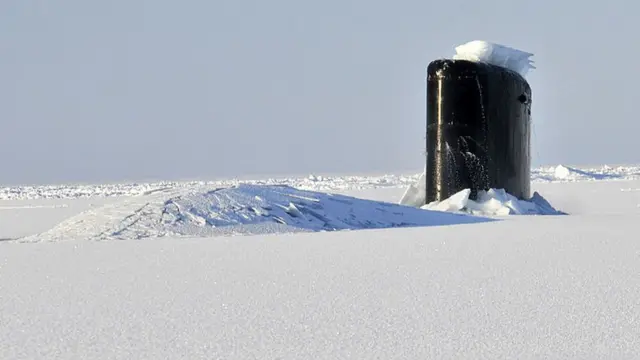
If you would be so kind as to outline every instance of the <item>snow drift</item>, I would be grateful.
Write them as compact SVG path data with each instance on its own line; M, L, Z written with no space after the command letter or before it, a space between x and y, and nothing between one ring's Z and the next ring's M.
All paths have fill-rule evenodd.
M341 195L299 190L288 186L268 186L241 184L230 188L186 189L176 191L162 191L151 195L132 198L85 212L63 222L54 228L44 233L20 239L25 242L56 241L83 239L96 240L153 238L169 236L174 237L203 237L226 235L305 232L444 225L484 222L488 219L460 214L448 214L383 202L362 199Z
M455 47L456 53L453 57L454 60L465 60L477 62L481 62L503 67L516 72L525 78L530 69L536 69L531 58L533 54L502 45L480 40L475 40Z

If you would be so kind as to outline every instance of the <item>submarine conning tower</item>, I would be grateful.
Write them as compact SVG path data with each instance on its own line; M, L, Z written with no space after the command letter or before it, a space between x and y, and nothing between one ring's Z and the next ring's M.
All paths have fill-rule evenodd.
M476 199L478 191L492 188L503 189L517 198L525 200L530 198L530 173L531 157L530 150L531 88L523 76L508 68L486 63L463 60L440 59L431 62L427 69L426 114L426 203L443 200L464 189L471 189L470 199Z

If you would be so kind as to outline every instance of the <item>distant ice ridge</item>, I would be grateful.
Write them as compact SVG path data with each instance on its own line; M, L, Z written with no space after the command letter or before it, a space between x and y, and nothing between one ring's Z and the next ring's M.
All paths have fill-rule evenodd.
M566 182L589 181L634 180L640 179L640 166L634 165L624 165L614 166L604 165L597 167L589 167L579 168L561 165L549 166L532 169L531 176L533 182Z
M78 185L51 185L0 187L0 200L65 199L99 197L132 197L143 196L170 189L184 189L202 186L229 187L242 183L260 185L288 185L299 189L317 191L335 191L383 188L406 188L414 185L413 191L419 191L425 187L415 185L424 183L423 173L411 174L390 174L378 176L359 176L355 175L331 176L311 175L299 178L288 177L272 179L254 180L183 181L162 181L151 183L137 183ZM640 166L636 165L616 166L604 166L588 168L577 168L561 165L536 168L531 171L531 182L560 182L640 179Z
M531 69L536 69L531 58L533 54L502 45L480 40L475 40L455 47L456 53L452 58L458 60L465 60L477 62L481 62L503 67L516 72L525 77Z
M170 189L183 189L203 186L222 187L229 187L241 184L268 185L288 185L299 189L321 191L373 189L372 188L407 186L415 182L415 175L401 175L387 174L378 176L359 176L355 175L333 176L310 175L302 178L290 177L243 180L234 179L230 180L196 181L163 181L144 183L96 184L83 184L49 185L0 187L0 200L64 199L77 198L106 197L120 197L143 196Z
M503 189L490 189L487 191L479 191L476 200L469 199L470 189L465 189L440 202L433 202L421 207L423 209L450 212L463 212L475 215L486 216L529 215L560 215L564 213L557 210L546 201L539 193L535 192L532 198L528 201L520 200L507 192Z
M165 237L202 237L275 233L313 232L324 231L393 228L398 227L449 225L492 221L491 219L459 214L451 214L340 195L300 190L288 186L276 185L241 185L225 188L178 189L161 191L148 195L130 198L82 213L63 222L47 232L21 239L22 242L52 242L72 240L126 240Z

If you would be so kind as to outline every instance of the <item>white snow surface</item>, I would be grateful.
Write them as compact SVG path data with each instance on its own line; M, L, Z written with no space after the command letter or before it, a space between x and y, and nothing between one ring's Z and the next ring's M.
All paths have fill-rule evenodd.
M570 216L510 216L502 220L455 226L438 226L207 238L164 238L140 241L0 242L0 359L515 359L635 359L640 351L640 240L640 180L622 179L636 176L632 167L571 171L566 179L555 179L555 167L537 171L532 188ZM122 197L75 197L72 189L63 197L0 201L0 239L19 232L38 233L40 228L105 205L163 195L156 194ZM407 184L392 186L387 185L332 189L332 193L391 203L399 201Z
M262 185L241 184L227 188L209 188L181 189L160 192L113 203L89 210L67 220L45 233L18 239L24 242L85 240L124 240L165 237L209 237L219 235L238 235L316 231L351 230L417 226L449 225L490 221L484 218L428 211L384 202L361 199L342 195L299 190L285 185Z
M531 69L536 69L531 58L533 54L499 44L478 40L474 40L458 46L455 48L456 52L452 59L475 61L473 62L482 62L506 68L516 72L525 77Z

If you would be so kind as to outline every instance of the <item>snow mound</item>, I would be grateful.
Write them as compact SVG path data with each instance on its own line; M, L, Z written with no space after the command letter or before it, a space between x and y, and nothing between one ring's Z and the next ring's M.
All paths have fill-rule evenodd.
M493 220L464 214L448 214L394 204L356 198L347 196L300 190L287 186L241 184L233 187L183 190L179 191L172 190L158 192L151 195L132 198L85 212L65 221L47 232L20 240L26 242L77 240L81 239L96 240L138 239L164 237L207 237L223 235L306 232L445 225L485 222Z
M562 165L558 165L555 169L554 174L557 179L566 179L570 177L572 172L569 168Z
M440 202L433 202L423 206L420 208L431 210L449 212L463 212L475 215L490 216L523 215L560 215L564 213L557 210L551 206L547 200L542 197L539 193L535 192L532 198L528 201L521 200L508 193L503 189L490 189L486 191L479 191L476 200L469 199L470 189L465 189Z
M475 40L455 47L456 53L452 58L458 60L465 60L477 62L481 62L503 67L516 72L525 78L530 69L536 69L531 58L533 54L502 45L480 40Z

